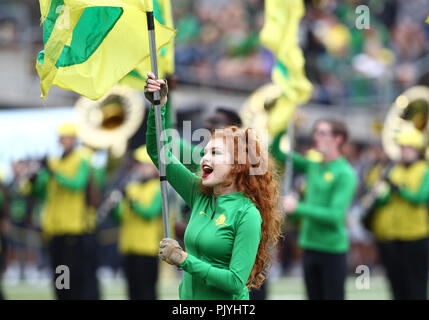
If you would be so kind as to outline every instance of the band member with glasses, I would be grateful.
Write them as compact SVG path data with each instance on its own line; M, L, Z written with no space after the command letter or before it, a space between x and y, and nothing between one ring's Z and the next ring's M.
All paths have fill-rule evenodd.
M345 221L345 216L354 196L357 185L357 177L352 167L342 155L341 150L342 145L347 141L348 135L347 129L342 122L331 119L321 119L314 124L313 137L314 149L323 155L322 162L312 161L307 158L296 153L292 154L294 170L305 174L306 182L306 189L303 199L299 199L294 195L288 195L283 200L283 206L286 213L301 220L301 226L298 241L299 246L303 249L303 259L304 277L307 295L310 300L332 299L339 300L344 299L344 287L347 271L346 254L350 246Z

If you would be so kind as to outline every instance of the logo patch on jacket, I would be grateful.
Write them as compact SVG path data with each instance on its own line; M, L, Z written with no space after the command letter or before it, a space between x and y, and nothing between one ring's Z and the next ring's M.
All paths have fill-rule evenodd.
M216 226L225 226L226 224L225 222L226 218L224 214L222 214L217 218L216 217L215 221Z
M334 178L334 176L332 172L326 172L323 177L325 178L323 179L327 182L331 182Z

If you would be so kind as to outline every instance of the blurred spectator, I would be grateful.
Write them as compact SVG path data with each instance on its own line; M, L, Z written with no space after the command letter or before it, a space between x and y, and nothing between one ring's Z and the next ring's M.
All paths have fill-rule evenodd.
M22 181L26 179L31 169L31 165L29 161L20 160L13 163L12 168L14 177L12 182L8 188L10 200L10 220L13 227L10 233L8 256L9 271L15 269L18 280L27 277L30 269L36 268L36 258L35 253L30 246L29 230L32 226L31 213L34 203L34 199L30 197L25 196L22 191Z
M393 0L377 0L315 1L306 0L306 14L301 22L300 37L306 60L306 73L314 85L313 101L318 103L337 104L346 101L353 105L365 105L383 102L382 97L386 98L386 83L394 82L398 85L393 95L416 82L420 70L416 70L415 60L427 54L428 48L425 39L425 19L429 13L429 3L422 0L415 1ZM259 32L263 25L263 13L264 1L260 0L211 1L199 0L180 0L174 8L176 27L179 31L176 41L176 55L177 73L179 80L185 76L194 83L218 86L232 86L239 89L252 90L263 83L270 81L270 74L273 63L273 57L259 45ZM367 5L370 13L370 29L358 29L355 24L358 16L355 8L360 5Z
M428 67L420 67L415 61L428 55L429 26L423 22L429 14L429 2L425 0L328 0L305 0L306 13L301 22L299 33L300 42L306 59L306 73L314 86L313 103L367 106L379 104L393 98L407 87L415 84L421 74L428 71ZM264 23L264 0L234 0L230 1L190 0L175 0L173 6L175 26L179 31L175 40L176 52L176 73L180 81L187 81L194 84L229 88L251 91L269 81L274 59L270 52L259 44L259 33ZM4 0L0 5L0 48L28 46L28 50L34 57L33 50L40 47L42 33L39 24L39 13L37 2ZM355 8L365 4L369 9L369 29L356 28L356 20L360 14ZM396 86L390 91L392 82Z

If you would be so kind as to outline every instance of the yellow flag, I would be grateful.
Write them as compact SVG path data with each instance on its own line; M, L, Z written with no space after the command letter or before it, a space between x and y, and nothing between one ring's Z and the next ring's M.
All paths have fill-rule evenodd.
M159 51L157 56L158 68L158 77L162 79L169 75L173 75L175 70L174 61L174 39L165 46ZM138 90L143 90L146 83L147 73L151 71L151 64L150 59L147 59L135 69L125 76L120 82L121 85L125 85ZM173 15L172 13L171 0L153 0L153 10L155 19L161 24L174 29Z
M36 65L41 81L42 98L45 98L51 86L55 85L63 89L74 91L93 100L101 98L121 79L150 56L146 12L153 10L152 0L39 0L43 27L44 50L39 53ZM175 38L176 30L162 25L155 21L155 28L158 52Z
M276 134L285 128L288 124L290 118L293 114L297 104L305 103L310 97L312 90L312 86L306 77L304 67L305 62L303 54L298 42L298 32L300 20L304 14L305 8L302 0L265 0L265 21L264 26L260 33L260 38L261 44L272 51L276 59L276 63L272 71L272 81L281 87L283 91L283 96L278 99L276 104L270 112L269 117L269 129L271 134Z
M162 24L170 28L174 28L174 24L172 11L171 0L154 0L154 14L157 20ZM161 73L165 75L174 74L175 70L174 59L174 38L170 43L161 49L159 64L161 69Z

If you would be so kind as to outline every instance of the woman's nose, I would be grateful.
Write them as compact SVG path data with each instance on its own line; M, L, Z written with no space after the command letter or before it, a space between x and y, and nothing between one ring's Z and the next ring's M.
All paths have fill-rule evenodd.
M203 155L201 158L200 163L202 165L205 163L207 163L207 155Z
M207 165L211 160L211 155L208 153L206 153L206 154L202 156L200 163L202 164L206 163Z

